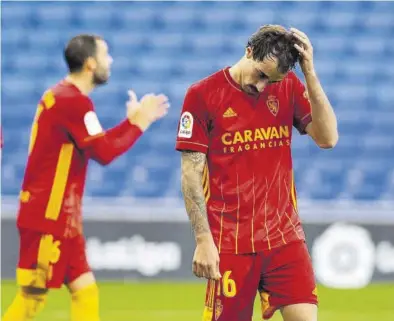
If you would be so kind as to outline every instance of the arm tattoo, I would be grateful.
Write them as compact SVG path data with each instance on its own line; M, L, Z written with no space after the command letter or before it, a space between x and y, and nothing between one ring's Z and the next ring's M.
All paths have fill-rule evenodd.
M201 234L210 232L207 216L206 203L203 188L202 179L204 167L206 163L206 155L203 153L186 151L182 153L182 192L184 197L185 205L191 224L193 230L196 238Z

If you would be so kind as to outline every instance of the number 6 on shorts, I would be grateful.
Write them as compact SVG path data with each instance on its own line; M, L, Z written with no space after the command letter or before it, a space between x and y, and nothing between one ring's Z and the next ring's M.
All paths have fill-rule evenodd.
M235 296L237 292L236 284L234 280L230 278L230 276L232 272L230 271L226 271L223 275L222 280L221 278L222 283L223 295L226 297L231 298ZM218 296L220 296L220 288L221 286L219 282L218 287Z

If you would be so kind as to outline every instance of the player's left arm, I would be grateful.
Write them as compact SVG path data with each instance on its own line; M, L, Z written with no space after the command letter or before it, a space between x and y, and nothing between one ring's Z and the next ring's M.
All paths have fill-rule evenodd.
M157 96L152 94L145 95L139 102L134 92L129 91L130 99L126 104L127 108L127 118L111 129L104 131L94 110L93 104L89 98L84 96L79 97L75 104L79 107L72 110L69 108L63 108L62 124L67 131L73 137L74 141L79 148L85 151L89 158L93 159L102 165L108 164L131 148L147 128L155 121L161 118L167 113L168 105L166 96L162 95Z
M138 139L142 135L143 130L126 119L111 129L104 131L95 112L92 101L87 96L78 96L69 102L65 102L59 105L58 113L59 121L63 129L72 137L73 141L79 149L83 150L89 158L93 159L102 165L106 165L110 163L119 156L128 150ZM69 106L75 106L71 109Z
M311 43L306 34L294 28L290 28L291 31L294 37L298 39L299 44L295 44L295 48L300 52L301 58L300 65L305 78L307 90L304 89L301 93L294 93L300 96L304 95L304 99L308 101L309 100L311 112L311 121L305 126L305 131L316 143L320 148L333 148L336 144L338 140L337 119L329 100L322 87L314 67L313 56L313 48Z

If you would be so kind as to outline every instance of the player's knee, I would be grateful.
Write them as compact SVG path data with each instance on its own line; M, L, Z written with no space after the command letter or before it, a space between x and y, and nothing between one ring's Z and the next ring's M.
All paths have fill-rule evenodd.
M72 321L99 321L99 293L97 285L95 283L72 293L72 307L71 309Z
M317 321L317 306L313 304L302 303L300 304L295 304L286 306L283 308L281 310L283 318L284 321Z
M89 271L90 272L83 273L81 274L71 282L67 285L70 292L73 293L79 292L82 289L88 288L91 284L96 284L96 281L93 273Z
M98 306L99 297L99 293L98 288L96 284L92 284L90 285L85 287L79 290L72 293L72 299L74 302L78 302L82 304L95 306L96 305Z

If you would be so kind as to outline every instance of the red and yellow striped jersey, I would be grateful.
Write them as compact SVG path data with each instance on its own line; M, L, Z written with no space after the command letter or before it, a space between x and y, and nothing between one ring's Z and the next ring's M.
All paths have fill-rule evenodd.
M92 101L80 92L78 88L66 81L62 81L45 92L38 106L31 130L29 153L20 195L20 203L17 223L19 227L29 228L63 237L73 237L82 233L82 224L81 207L84 190L88 160L91 158L105 165L130 148L141 134L141 130L126 120L108 131L104 132L96 115Z
M186 95L178 128L176 147L178 151L187 150L207 153L207 167L204 171L203 182L206 195L208 218L212 234L220 252L229 253L249 253L263 251L297 240L305 238L297 211L296 194L294 182L291 152L292 126L296 127L301 134L305 134L305 128L311 120L311 109L304 85L292 71L281 82L271 84L258 96L247 95L233 79L226 68L192 85Z

